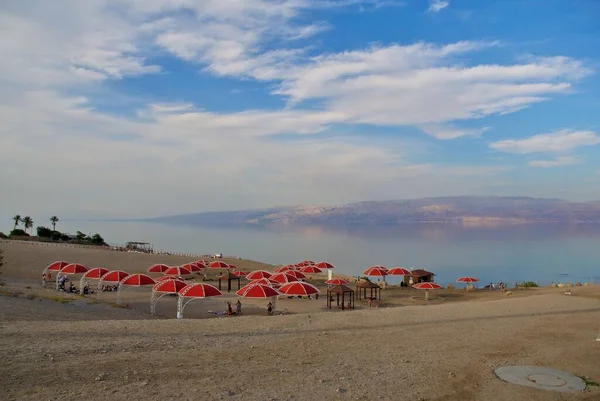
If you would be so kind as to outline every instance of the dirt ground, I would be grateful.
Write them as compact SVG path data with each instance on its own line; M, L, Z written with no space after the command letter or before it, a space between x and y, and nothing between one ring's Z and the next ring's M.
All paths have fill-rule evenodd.
M173 257L4 243L5 257L0 295L0 399L17 400L99 399L274 400L600 400L600 369L600 290L600 286L574 287L572 296L565 296L561 289L516 290L511 297L496 291L443 290L433 293L434 300L426 302L417 290L385 290L380 307L371 310L361 303L358 310L332 313L325 308L325 300L277 300L278 310L288 309L289 315L265 316L263 302L244 302L245 317L215 317L205 311L222 309L226 300L236 301L234 294L206 302L194 300L186 309L182 320L175 319L175 299L162 299L157 310L161 318L151 318L148 305L149 293L141 289L125 290L123 302L131 308L114 308L106 292L99 303L94 296L86 298L40 289L39 278L44 266L58 259L141 272L153 263L179 264ZM586 378L592 384L581 393L556 393L508 384L495 377L494 368L511 364L539 365L564 370ZM254 262L236 261L242 268L270 267Z

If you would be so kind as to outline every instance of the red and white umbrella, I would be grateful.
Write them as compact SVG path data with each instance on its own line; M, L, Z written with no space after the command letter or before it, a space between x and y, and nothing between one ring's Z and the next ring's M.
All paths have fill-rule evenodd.
M333 285L343 285L348 284L348 281L344 279L340 278L333 278L324 282L326 283L324 284Z
M232 264L228 264L230 270L231 269L235 269L239 268L237 266Z
M229 264L226 263L222 261L214 261L210 263L209 262L208 268L215 269L226 269L230 267Z
M201 267L206 268L208 264L206 261L202 260L198 260L194 262L192 263L194 263Z
M298 271L292 270L290 270L284 273L293 276L298 280L306 279L307 278L304 273L302 273Z
M466 277L461 277L456 280L456 282L467 283L472 283L479 282L479 279L475 277L471 277L465 276Z
M43 272L43 276L46 276L47 272L50 271L59 271L70 263L63 261L55 261L46 267Z
M191 284L184 287L179 291L179 295L177 317L179 318L183 318L183 311L186 305L194 299L202 299L211 297L222 296L222 292L217 288L209 284L203 283L194 283L196 284ZM185 302L184 299L186 298L192 298Z
M308 274L317 274L322 273L322 270L319 268L315 266L311 265L308 265L303 267L299 270L301 273Z
M90 280L93 279L98 279L98 280L107 273L109 272L109 270L105 268L99 267L97 268L93 268L84 273L80 281L80 293L83 294L83 290L85 285L85 282Z
M298 280L296 277L290 274L286 273L280 273L272 275L269 279L269 280L284 284L285 283L294 282Z
M366 276L374 276L383 277L388 275L387 269L381 266L371 266L366 270L362 273Z
M250 284L244 293L240 293L241 290L235 293L242 297L247 298L261 299L277 297L280 294L277 290L270 286L262 284Z
M152 273L162 273L171 267L165 264L154 264L147 269L147 272Z
M260 278L262 279L252 280L250 284L262 284L271 286L276 287L280 285L280 283L269 278Z
M409 270L401 267L395 267L388 270L387 271L388 275L398 275L403 276L410 275L413 273Z
M421 282L423 283L418 283L413 285L412 287L418 289L424 289L425 291L425 300L429 300L429 290L439 289L443 287L442 286L436 283L428 282Z
M169 276L181 276L190 275L191 271L188 269L184 267L180 266L174 266L176 267L171 267L163 272L164 275Z
M293 268L291 266L287 265L285 266L281 266L274 269L275 274L276 273L280 273L289 271L293 271Z
M130 275L131 274L121 270L113 270L115 271L110 271L101 277L99 285L99 289L101 289L101 286L102 282L113 283L117 283L119 282L126 277Z
M164 276L160 278L166 278L166 280L159 281L158 283L154 285L152 289L151 302L150 309L151 307L151 314L154 315L157 301L161 298L166 295L171 295L176 294L187 285L184 281L173 278L168 276Z
M295 281L297 282L292 282L284 284L279 288L279 292L286 295L307 296L320 293L320 291L314 285L304 282Z
M258 279L267 278L271 277L272 273L262 270L256 270L251 272L246 275L246 278L250 280L254 280Z
M334 269L334 267L331 263L327 262L319 262L315 264L315 266L321 269Z
M197 264L193 262L192 263L188 263L181 266L180 267L187 269L192 273L197 273L203 270L201 269L204 269Z
M135 273L137 274L132 274L122 279L119 283L117 290L117 304L120 304L120 295L123 287L140 287L152 285L156 284L155 280L149 276L145 274Z
M246 272L240 271L235 271L231 273L233 275L238 277L242 277L246 278L247 274Z
M56 276L56 288L58 291L59 285L59 279L62 275L73 274L82 274L86 273L89 269L85 266L77 263L70 263L65 266L61 269L58 272Z
M155 279L156 283L169 280L174 280L178 278L174 276L162 276Z

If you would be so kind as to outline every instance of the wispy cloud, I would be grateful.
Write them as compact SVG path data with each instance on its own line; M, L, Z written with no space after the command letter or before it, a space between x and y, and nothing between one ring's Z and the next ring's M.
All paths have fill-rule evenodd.
M446 0L430 0L429 3L430 4L428 10L431 12L437 13L446 8L450 5L450 2Z
M578 131L565 129L554 132L545 134L539 134L528 138L516 140L507 140L490 143L490 147L496 150L509 153L523 154L540 153L553 153L566 152L584 146L592 146L600 144L600 138L592 131Z
M547 168L564 166L571 165L579 163L579 161L577 158L570 156L562 156L552 160L538 160L529 162L529 166L536 167Z

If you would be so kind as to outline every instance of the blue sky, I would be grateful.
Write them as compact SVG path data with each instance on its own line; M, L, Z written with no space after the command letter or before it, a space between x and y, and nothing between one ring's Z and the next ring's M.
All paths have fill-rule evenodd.
M455 195L539 196L583 200L600 199L600 126L600 83L597 72L600 67L600 3L590 0L421 1L365 0L100 0L78 1L8 0L0 5L0 50L6 59L0 66L0 136L1 209L5 214L59 214L66 217L133 217L201 211L304 204L341 204L356 201Z

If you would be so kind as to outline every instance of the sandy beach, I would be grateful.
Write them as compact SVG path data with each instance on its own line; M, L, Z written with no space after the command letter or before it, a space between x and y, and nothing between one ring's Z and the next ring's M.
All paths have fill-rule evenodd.
M582 392L556 393L508 384L498 379L492 371L499 366L516 364L546 366L570 372L591 382L600 382L600 304L600 286L574 287L572 296L565 296L562 289L546 288L513 291L512 297L498 291L439 290L430 302L422 300L423 293L413 289L386 289L380 307L374 310L360 303L355 311L327 310L324 296L319 300L279 299L277 309L288 309L288 316L265 316L264 301L244 302L245 317L215 317L206 310L223 310L225 302L238 299L233 294L209 301L194 301L186 308L183 320L175 319L175 299L160 300L156 318L149 315L149 288L124 291L124 309L112 306L113 299L106 292L99 303L94 295L86 298L39 288L43 268L56 259L141 273L153 263L180 264L193 259L163 255L149 255L79 248L67 248L2 242L5 260L1 278L5 283L0 289L0 384L4 399L24 400L85 398L89 399L280 400L600 400L600 387L592 385ZM242 270L274 268L256 261L234 260Z

